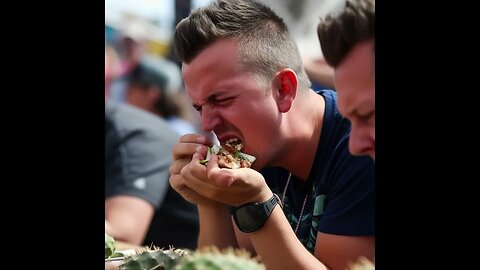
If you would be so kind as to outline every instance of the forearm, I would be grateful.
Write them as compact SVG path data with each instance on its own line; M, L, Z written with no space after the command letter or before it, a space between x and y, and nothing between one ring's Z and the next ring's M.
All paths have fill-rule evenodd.
M258 255L262 258L262 262L266 265L267 269L319 269L317 270L327 269L322 263L305 248L297 238L290 226L281 208L277 205L265 224L260 230L249 234Z
M105 220L105 232L116 240L136 245L141 245L144 237L144 233L137 233L137 231L133 230L129 230L123 227L114 226L112 223Z
M220 203L216 203L208 206L198 206L200 230L198 244L199 247L214 245L221 249L231 246L236 247L238 246L231 221L229 206Z
M154 213L154 208L151 204L144 200L139 198L130 196L119 195L105 199L105 231L114 238L118 240L138 245L141 245L149 227L152 218Z

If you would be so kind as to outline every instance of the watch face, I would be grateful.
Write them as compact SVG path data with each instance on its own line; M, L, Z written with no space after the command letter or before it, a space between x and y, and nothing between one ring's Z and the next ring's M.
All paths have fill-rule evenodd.
M235 221L240 230L244 232L252 232L257 230L262 227L266 220L267 214L264 209L262 205L256 204L251 204L237 209L234 216Z

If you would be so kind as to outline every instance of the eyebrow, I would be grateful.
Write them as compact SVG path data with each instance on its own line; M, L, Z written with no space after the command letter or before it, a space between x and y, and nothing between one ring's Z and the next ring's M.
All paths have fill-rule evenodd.
M203 105L204 104L208 103L209 102L214 101L219 95L219 93L214 93L210 95L209 95L206 100L208 100L201 105L197 105L199 104L192 103L192 106L196 109L200 109ZM221 92L220 94L222 94Z

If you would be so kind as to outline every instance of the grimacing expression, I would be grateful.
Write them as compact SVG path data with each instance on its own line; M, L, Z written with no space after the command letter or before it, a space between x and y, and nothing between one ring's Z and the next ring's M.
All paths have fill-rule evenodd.
M335 84L338 97L338 107L341 114L350 120L351 124L351 131L349 145L350 152L355 155L369 155L375 161L375 81L374 48L374 40L369 40L358 44L350 51L342 62L335 68Z
M194 107L200 114L202 128L207 132L214 131L221 143L229 139L236 138L240 139L244 145L242 152L250 154L258 158L252 166L254 168L260 168L266 164L273 154L271 147L275 140L271 134L277 134L281 114L270 91L271 85L261 85L254 75L247 68L240 66L236 40L231 39L219 39L198 54L190 63L182 65L182 72L187 92L191 99Z

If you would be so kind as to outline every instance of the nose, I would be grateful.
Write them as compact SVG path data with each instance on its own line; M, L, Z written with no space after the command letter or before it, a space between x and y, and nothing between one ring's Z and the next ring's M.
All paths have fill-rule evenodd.
M374 138L370 138L369 133L367 128L360 125L352 125L352 128L350 133L349 144L349 151L354 155L367 155L371 151L374 149Z
M221 118L218 112L212 106L204 105L202 108L201 119L202 127L205 132L209 132L214 130L216 126L220 124L221 122Z

